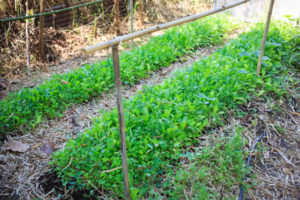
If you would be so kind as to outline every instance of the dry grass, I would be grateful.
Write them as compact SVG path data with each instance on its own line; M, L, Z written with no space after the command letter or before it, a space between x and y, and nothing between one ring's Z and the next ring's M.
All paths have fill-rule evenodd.
M41 62L39 56L37 40L38 34L38 29L33 22L29 22L30 50L31 74L27 76L26 56L25 27L25 23L15 22L10 30L0 38L1 42L6 43L0 50L0 75L5 77L7 85L7 91L13 91L25 87L32 87L41 81L38 80L50 77L56 73L63 73L79 67L86 62L87 63L96 59L103 59L109 51L103 50L89 56L81 54L81 48L87 46L106 41L115 37L114 28L114 24L110 21L103 21L103 17L108 18L101 15L97 17L99 21L95 30L93 19L87 24L76 27L70 27L54 29L55 28L45 28L44 36L46 45L46 62ZM176 0L171 1L169 0L160 1L154 0L145 7L145 23L142 28L139 24L137 13L134 18L135 30L139 30L185 16L208 10L211 6L202 1L186 0L182 1ZM121 21L121 30L123 34L130 33L129 16L125 16ZM148 38L147 37L135 40L140 44ZM123 45L122 49L127 49L129 45ZM94 36L96 30L96 38Z

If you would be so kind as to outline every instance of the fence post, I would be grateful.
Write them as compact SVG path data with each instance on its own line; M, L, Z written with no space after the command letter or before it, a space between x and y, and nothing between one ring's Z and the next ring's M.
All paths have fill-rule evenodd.
M130 200L130 188L129 183L128 168L127 157L126 142L125 125L124 116L124 112L122 98L121 84L120 71L120 65L119 56L118 45L113 45L112 48L113 63L114 69L114 75L115 83L116 95L118 111L119 126L121 143L122 164L123 170L124 183L125 191L125 198L126 200Z
M276 0L270 0L270 4L268 13L267 20L264 32L263 39L261 45L260 52L258 60L257 69L257 76L261 75L260 74L261 67L263 54L264 53L264 49L266 41L269 28L271 18L274 2Z

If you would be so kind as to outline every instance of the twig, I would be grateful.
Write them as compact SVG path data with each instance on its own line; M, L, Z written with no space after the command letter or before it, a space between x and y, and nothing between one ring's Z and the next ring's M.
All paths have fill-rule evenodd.
M63 171L69 167L72 163L73 159L73 157L71 157L70 161L66 167L61 171Z
M110 172L115 171L122 168L122 166L117 167L112 169L102 171L101 174L105 173L109 173Z
M292 166L296 168L296 165L291 162L279 149L273 149L276 151L283 157L286 162L287 163Z

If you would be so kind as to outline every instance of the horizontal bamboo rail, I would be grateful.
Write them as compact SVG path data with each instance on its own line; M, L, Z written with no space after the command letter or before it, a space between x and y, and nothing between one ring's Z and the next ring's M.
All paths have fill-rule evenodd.
M112 40L107 41L102 43L87 47L81 50L85 53L89 54L102 49L120 44L122 42L128 41L138 37L140 37L154 32L165 29L175 26L179 25L199 19L219 12L238 6L249 1L250 0L242 0L228 5L224 5L221 7L213 10L198 14L182 18L164 24L156 25L147 29L143 30L131 34L123 35L125 36L120 36Z
M0 23L2 23L6 22L22 20L32 18L37 18L37 17L49 15L58 13L67 11L86 6L101 2L103 1L101 0L97 0L92 2L91 2L74 6L72 7L65 8L57 10L46 12L41 13L32 15L16 17L14 18L4 18L0 19Z

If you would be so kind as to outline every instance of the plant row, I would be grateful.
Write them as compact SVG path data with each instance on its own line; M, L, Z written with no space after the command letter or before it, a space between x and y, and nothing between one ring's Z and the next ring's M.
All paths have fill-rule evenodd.
M25 129L34 127L38 124L45 118L51 118L60 117L65 110L73 104L84 102L102 93L111 89L114 85L113 65L111 57L109 59L90 65L86 64L84 67L66 74L59 75L55 75L44 83L32 89L25 88L18 92L10 93L8 97L0 102L0 135L12 130L19 128ZM121 69L121 78L124 84L128 84L132 85L137 81L150 75L150 73L158 69L169 65L179 57L188 53L198 47L202 47L219 44L224 40L225 34L237 28L237 24L233 19L225 15L217 17L212 17L166 31L166 33L160 36L152 38L143 46L137 47L130 51L122 53L120 57Z
M181 162L176 164L173 169L165 170L165 176L158 184L152 185L149 188L148 194L146 199L166 199L166 195L170 199L196 199L200 200L213 199L220 199L220 192L221 190L223 199L236 199L237 187L242 181L244 174L249 172L249 170L245 170L244 159L246 155L245 148L244 149L245 142L241 136L240 131L241 131L240 127L235 127L236 130L231 130L225 137L217 136L211 137L206 147L202 148L206 145L203 140L201 148L195 147L182 153L179 158ZM247 188L251 185L248 184L244 184ZM231 133L237 130L236 134Z
M160 183L165 172L169 170L170 166L176 164L183 151L198 144L197 140L204 128L222 125L227 111L233 109L250 100L252 95L260 96L268 92L280 95L285 93L281 86L283 77L274 79L275 75L282 73L281 64L282 59L290 54L288 42L292 35L296 34L295 28L286 24L278 23L270 28L266 45L261 77L256 76L256 69L257 57L263 33L264 25L260 24L252 28L250 32L242 34L238 39L233 40L215 53L196 63L189 68L176 72L171 78L167 79L160 85L148 87L143 87L142 91L132 98L124 102L127 139L129 173L133 194L140 196L147 194L149 187ZM123 194L123 180L121 167L120 141L118 127L118 114L116 109L109 111L102 111L99 117L95 119L93 127L67 143L64 149L56 153L53 158L53 165L64 183L78 189L87 188L93 191L95 187L110 191L117 196ZM232 159L229 164L234 172L239 173L243 167L238 160ZM208 188L202 192L210 193ZM236 180L241 181L240 177Z

